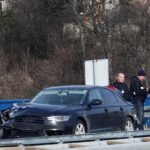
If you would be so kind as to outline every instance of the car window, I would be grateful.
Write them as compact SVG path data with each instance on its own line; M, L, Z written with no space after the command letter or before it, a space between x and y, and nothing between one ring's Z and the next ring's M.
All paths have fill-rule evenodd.
M57 105L77 105L82 104L82 103L87 92L87 90L73 89L63 90L60 89L56 90L46 90L39 93L38 95L33 98L31 102L34 103L44 104Z
M113 92L107 89L103 88L102 87L101 91L103 95L105 100L105 104L111 105L109 104L113 105L116 105L117 103L116 97L114 96Z
M116 94L114 94L118 103L121 104L125 104L125 102L121 96Z
M95 99L103 100L103 99L101 94L99 90L100 89L92 89L93 90L90 90L89 94L89 98L88 99L90 103L93 99Z

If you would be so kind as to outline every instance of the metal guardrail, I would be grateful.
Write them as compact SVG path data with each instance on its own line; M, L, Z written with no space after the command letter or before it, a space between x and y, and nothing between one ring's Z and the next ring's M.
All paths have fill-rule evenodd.
M131 149L142 150L149 150L150 146L150 131L140 131L136 132L110 132L93 134L77 135L60 136L42 137L21 138L15 139L10 139L0 140L0 150L51 150L63 150L61 149L69 150L73 148L73 149L78 150L115 150L127 150L133 148Z
M146 97L148 98L145 99L144 106L144 112L145 124L143 124L147 127L150 127L150 95Z
M25 102L29 102L29 99L0 99L0 111L2 111L12 107L14 103L20 104Z
M30 145L45 145L47 144L52 145L50 144L74 143L84 142L97 141L109 140L118 139L125 139L143 137L150 137L150 131L137 131L133 132L114 132L96 133L92 134L78 135L58 136L40 137L20 138L11 139L4 139L0 140L0 147L8 147L12 146L25 145L25 146Z

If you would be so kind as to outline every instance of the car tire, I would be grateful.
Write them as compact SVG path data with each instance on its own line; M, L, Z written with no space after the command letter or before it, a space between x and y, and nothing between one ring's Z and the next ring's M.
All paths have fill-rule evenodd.
M127 117L125 120L123 130L126 131L134 131L135 129L135 125L131 118Z
M4 135L4 131L1 127L0 129L0 139L2 139Z
M84 122L80 120L77 120L77 121L73 129L73 134L78 135L85 134L87 132L86 127Z
M0 128L0 135L1 133L0 137L1 139L5 139L10 138L11 132L12 131L8 130L2 129L2 133Z

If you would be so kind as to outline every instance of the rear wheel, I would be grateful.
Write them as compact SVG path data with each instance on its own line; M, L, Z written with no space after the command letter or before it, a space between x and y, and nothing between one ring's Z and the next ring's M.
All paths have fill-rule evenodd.
M78 135L87 133L86 132L86 127L83 121L79 120L78 120L75 125L73 130L73 134Z
M124 131L134 131L135 129L135 125L131 118L129 118L129 117L125 119L124 127Z

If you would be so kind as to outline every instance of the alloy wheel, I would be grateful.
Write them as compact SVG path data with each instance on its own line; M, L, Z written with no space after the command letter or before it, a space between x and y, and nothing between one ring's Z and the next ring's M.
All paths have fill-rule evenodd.
M131 119L128 118L125 123L125 131L134 131L134 125Z
M76 125L74 133L75 135L84 134L86 133L86 131L85 127L83 123L77 123L77 125Z

